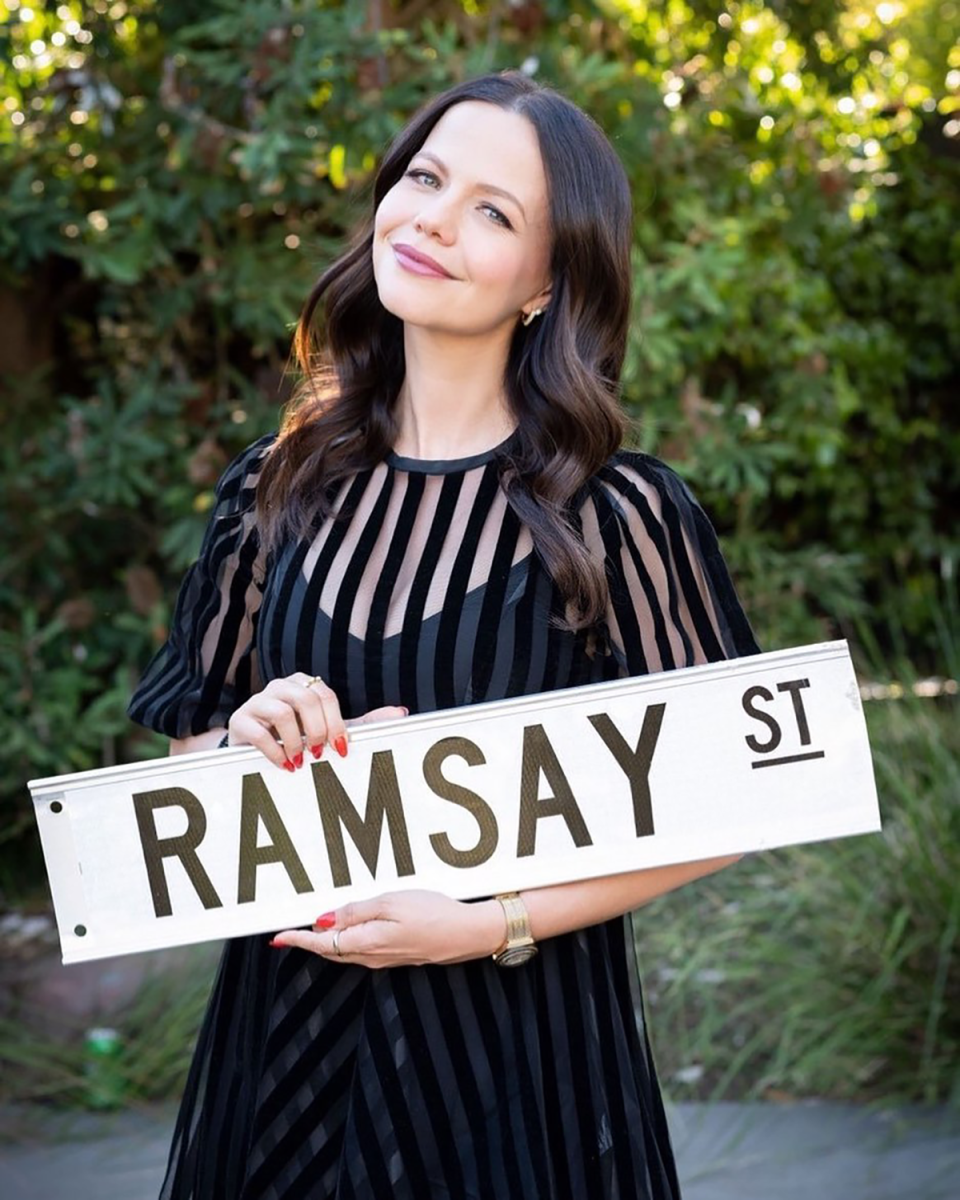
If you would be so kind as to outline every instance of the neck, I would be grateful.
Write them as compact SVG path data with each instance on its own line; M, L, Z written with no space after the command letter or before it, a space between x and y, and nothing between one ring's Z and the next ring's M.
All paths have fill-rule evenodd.
M397 402L399 433L393 449L403 456L435 460L465 457L487 450L507 439L517 423L509 408L503 383L511 333L510 328L480 337L452 336L405 324L404 339L406 371Z

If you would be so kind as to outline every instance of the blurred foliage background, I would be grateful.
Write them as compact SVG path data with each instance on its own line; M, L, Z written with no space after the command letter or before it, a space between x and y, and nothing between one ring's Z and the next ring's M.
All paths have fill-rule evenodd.
M484 70L518 67L559 88L594 116L617 146L635 198L635 316L623 388L640 443L686 473L718 527L749 612L767 649L847 635L866 673L957 674L960 450L960 4L955 0L803 0L710 4L687 0L362 0L233 0L40 4L0 0L0 383L3 421L0 544L0 898L6 905L47 901L25 779L159 754L160 741L131 727L123 712L134 680L164 636L179 578L197 550L218 473L234 453L275 424L290 387L290 335L305 295L368 204L368 187L385 144L426 96ZM877 941L902 955L883 995L863 1019L895 1031L903 1068L892 1093L930 1099L959 1094L960 1000L957 936L956 711L946 699L902 729L902 718L876 717L884 749L904 745L917 761L882 777L888 833L862 848L776 855L763 877L810 899L807 970L835 980L838 955L859 964L847 991L831 991L824 1015L874 978ZM830 894L811 862L832 862L836 884L872 878L870 920L834 923L847 948L818 935L814 909ZM771 1065L747 1073L756 1085L837 1092L825 1077ZM696 1027L762 1050L762 1019L730 1027L708 1023L699 1004ZM732 1021L761 974L759 958L716 1011ZM657 961L701 961L677 924ZM846 1092L875 1083L892 1060L877 1050ZM689 904L710 906L727 881L691 890ZM704 1067L706 1079L722 1079L730 1064ZM671 1027L690 1029L681 1003Z

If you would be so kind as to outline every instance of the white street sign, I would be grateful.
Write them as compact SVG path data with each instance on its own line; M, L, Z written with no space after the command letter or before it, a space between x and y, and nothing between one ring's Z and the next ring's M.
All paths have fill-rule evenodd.
M251 747L215 750L30 782L66 963L311 924L319 912L399 888L426 888L464 899L686 861L876 831L881 821L857 682L845 642L832 642L701 666L351 727L347 759L330 752L292 775L273 766Z

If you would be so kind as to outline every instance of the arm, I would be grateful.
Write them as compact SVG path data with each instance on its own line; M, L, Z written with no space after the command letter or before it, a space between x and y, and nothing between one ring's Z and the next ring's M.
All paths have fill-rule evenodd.
M659 897L692 881L716 872L738 861L743 856L736 855L646 869L523 891L519 893L528 911L532 935L537 942L603 922L637 909ZM479 903L462 905L463 928L457 940L467 952L444 961L448 963L491 955L503 945L506 935L506 919L499 901L492 899Z
M388 892L370 900L349 903L316 919L317 931L284 930L270 943L278 948L297 947L334 959L374 968L429 964L450 965L492 955L506 940L506 921L502 905L495 898L476 903L456 901L440 893L424 890ZM738 855L654 868L520 892L529 912L532 934L537 941L596 924L631 911L688 882L714 872L738 860ZM335 950L334 933L341 936L340 954Z
M718 871L738 861L741 856L735 855L687 863L652 868L520 892L529 914L534 939L540 940L601 922L634 910L687 883ZM491 953L504 941L501 936ZM491 901L496 907L500 909L499 901Z
M327 958L368 967L418 966L426 964L450 965L488 957L504 945L507 922L499 900L483 900L474 905L436 892L412 889L407 892L386 892L369 900L358 900L317 917L315 929L283 929L270 944L278 948L295 946ZM631 911L672 890L737 861L735 856L647 869L521 892L536 942L597 924Z
M215 748L231 713L260 686L253 632L261 599L260 585L265 565L256 525L255 486L261 463L271 439L260 439L232 461L216 485L216 501L210 513L198 557L183 578L165 642L149 664L130 701L128 713L133 720L172 739L172 754Z

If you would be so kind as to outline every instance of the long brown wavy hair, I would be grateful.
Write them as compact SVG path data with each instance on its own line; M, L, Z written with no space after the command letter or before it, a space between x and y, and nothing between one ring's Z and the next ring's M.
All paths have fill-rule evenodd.
M324 271L305 302L292 345L302 377L287 408L280 434L265 462L257 490L258 519L268 547L289 535L305 536L318 515L329 511L331 484L383 460L400 432L394 406L405 374L402 322L381 305L371 263L375 211L444 113L463 101L482 101L525 116L536 130L548 185L551 238L551 299L543 315L526 328L518 319L505 368L505 391L517 425L516 449L500 461L500 482L510 506L530 530L535 549L567 602L567 627L592 625L603 611L608 589L602 565L589 554L578 531L573 501L580 489L622 444L627 423L618 396L629 319L632 218L629 184L620 161L599 126L568 99L515 71L473 79L448 89L420 109L389 146L374 183L373 210L349 250ZM314 329L314 316L322 301L322 336Z

